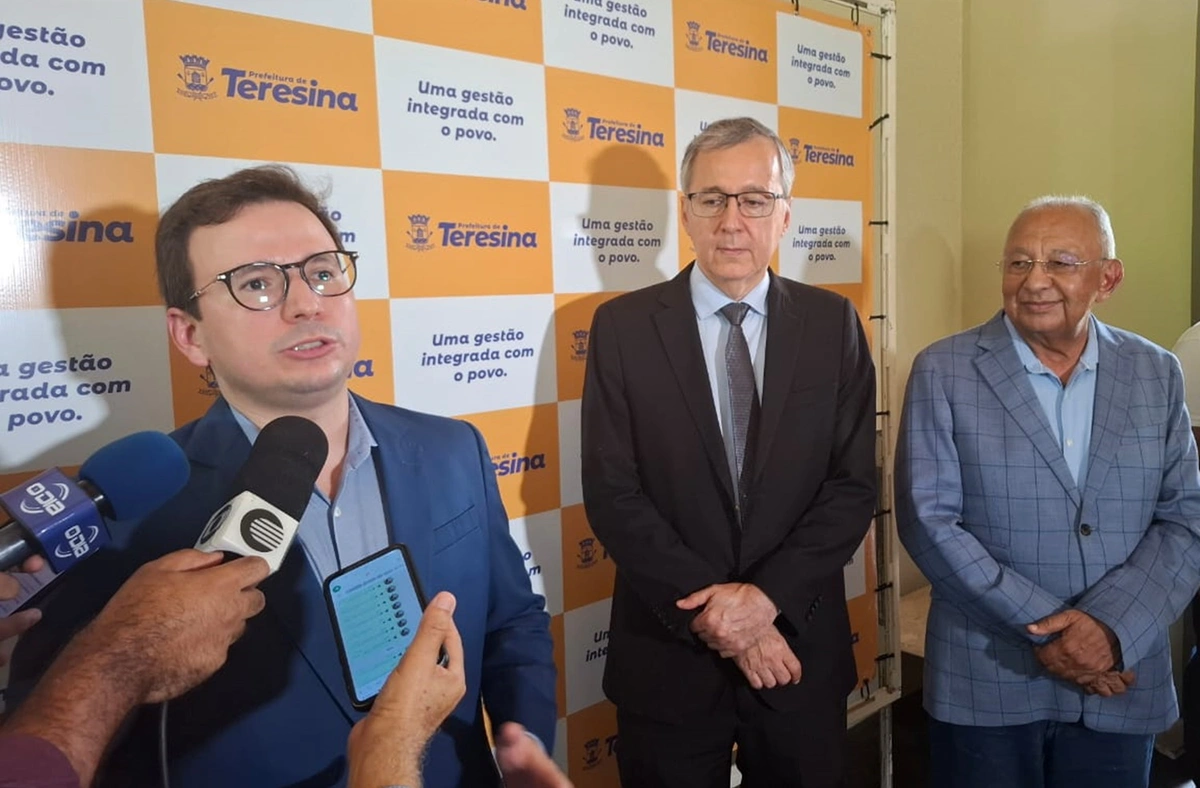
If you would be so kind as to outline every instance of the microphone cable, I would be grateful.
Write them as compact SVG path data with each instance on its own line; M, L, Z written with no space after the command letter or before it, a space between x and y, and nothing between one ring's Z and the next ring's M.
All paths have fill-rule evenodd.
M169 768L167 738L168 701L163 701L160 705L159 730L159 752L160 768L162 788L170 788L169 777Z

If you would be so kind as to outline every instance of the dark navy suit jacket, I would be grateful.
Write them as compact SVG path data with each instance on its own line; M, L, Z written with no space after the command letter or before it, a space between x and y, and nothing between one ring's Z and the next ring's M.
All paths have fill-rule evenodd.
M407 544L427 595L448 589L458 598L454 619L464 641L467 694L431 742L423 770L426 788L497 785L498 781L484 729L481 700L494 724L519 721L552 750L557 716L552 642L543 598L533 593L520 551L510 537L489 454L481 434L467 423L358 400L357 404L378 445L373 450L392 542ZM346 780L345 748L351 726L362 716L351 708L321 587L301 549L294 545L279 571L261 584L267 606L230 650L228 662L212 679L168 705L168 745L172 788L319 786L342 786ZM115 545L60 579L37 601L45 618L20 641L14 655L10 700L19 703L70 635L88 621L139 564L173 550L193 546L208 517L229 498L232 482L252 448L222 399L205 416L173 433L192 463L189 483L175 499L142 522L113 524ZM158 785L158 707L147 707L126 727L96 784L100 786Z

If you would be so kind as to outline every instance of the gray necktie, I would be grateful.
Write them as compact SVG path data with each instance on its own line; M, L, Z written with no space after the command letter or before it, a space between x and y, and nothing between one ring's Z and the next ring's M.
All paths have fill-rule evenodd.
M739 522L742 518L745 507L747 490L749 482L747 466L753 459L754 440L757 426L759 407L754 371L742 323L750 308L746 303L729 303L720 310L731 326L725 353L725 364L730 394L732 429L738 492Z

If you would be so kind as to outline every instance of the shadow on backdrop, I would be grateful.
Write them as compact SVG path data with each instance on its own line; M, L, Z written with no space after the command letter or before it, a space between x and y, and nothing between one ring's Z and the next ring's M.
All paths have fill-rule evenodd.
M556 405L536 408L523 453L554 451L559 455L561 507L574 507L582 503L580 471L580 404L592 318L597 306L621 293L666 281L679 270L679 260L670 241L676 234L674 203L678 200L670 177L651 156L635 145L613 145L602 150L589 165L587 205L582 214L566 215L563 206L551 210L555 243L554 278L555 308L545 332L537 374L555 380ZM552 615L599 600L584 596L597 590L571 589L572 567L604 556L600 545L563 526L557 534L548 528L529 531L530 548L539 562L562 560L563 599L547 601ZM633 246L586 246L588 236L597 239L631 238ZM652 224L653 231L616 231L615 222L640 222ZM522 481L521 496L524 502L535 500L536 482L528 476ZM628 173L638 173L638 181L652 186L636 188L607 185L629 181ZM536 446L537 436L557 435L557 445ZM610 261L613 250L637 260ZM574 709L559 708L560 717ZM603 596L613 593L610 585Z

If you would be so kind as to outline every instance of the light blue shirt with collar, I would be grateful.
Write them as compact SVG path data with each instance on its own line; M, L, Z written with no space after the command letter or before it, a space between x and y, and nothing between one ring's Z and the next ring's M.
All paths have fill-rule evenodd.
M733 301L710 281L696 263L690 274L689 285L712 395L725 445L732 478L737 478L731 422L731 399L725 367L725 352L730 332L730 324L719 310ZM742 324L755 374L757 394L761 403L763 386L765 359L767 302L770 278L767 274L741 301L750 307Z
M1074 479L1078 487L1086 475L1092 428L1099 351L1094 317L1089 317L1087 344L1065 387L1058 376L1041 362L1005 314L1003 319L1021 361Z
M321 582L332 573L387 547L390 542L378 476L371 449L377 445L354 400L350 396L347 447L341 479L331 501L315 485L308 505L299 523L297 538L315 575ZM230 406L234 417L249 441L253 444L260 430L234 407Z

